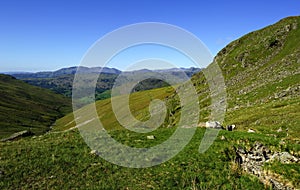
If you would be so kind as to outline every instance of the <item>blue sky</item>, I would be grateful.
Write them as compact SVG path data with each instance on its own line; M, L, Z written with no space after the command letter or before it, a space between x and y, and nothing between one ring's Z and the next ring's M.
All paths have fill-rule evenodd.
M203 1L197 0L193 1L145 0L111 0L85 1L81 0L73 1L59 1L55 0L49 1L27 1L1 0L0 5L0 72L15 71L30 71L55 70L64 67L79 65L81 60L85 53L93 43L107 33L126 25L141 22L161 22L176 25L189 31L202 40L214 55L223 47L231 41L238 38L247 33L261 28L274 23L283 18L289 16L300 15L300 0L271 0L231 1L218 0Z

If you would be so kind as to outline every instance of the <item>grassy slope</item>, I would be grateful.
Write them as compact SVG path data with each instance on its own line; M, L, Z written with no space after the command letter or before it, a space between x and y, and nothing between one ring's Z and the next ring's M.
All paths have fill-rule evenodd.
M166 88L161 88L145 91L133 93L130 97L130 103L131 103L130 107L133 114L137 119L143 120L148 119L150 115L148 109L149 103L154 99L159 99L163 100L174 93L174 89L171 87L164 87ZM116 119L112 111L111 103L111 99L107 99L96 102L96 105L99 117L104 126L109 130L117 130L122 128ZM53 131L61 131L66 130L70 128L75 127L75 123L74 118L72 113L62 118L57 120L53 129ZM115 97L118 98L120 97Z
M299 137L300 133L299 127L300 109L299 105L300 99L300 63L299 59L300 55L300 17L292 17L281 20L280 22L258 31L253 32L231 43L218 53L214 61L219 64L225 78L228 98L228 107L225 120L225 124L229 124L236 123L241 130L246 130L251 127L257 130L272 133L281 127L284 129L288 128L291 134L295 138ZM202 120L207 120L209 115L209 106L210 100L204 97L209 95L205 77L201 72L194 76L193 80L196 84L200 99L202 112L201 111ZM271 45L276 40L279 42L275 47ZM281 104L288 106L280 106Z
M295 155L300 155L299 132L299 106L300 100L298 91L288 91L285 96L276 98L276 94L282 94L287 88L293 89L299 85L299 48L300 24L299 17L286 19L277 24L256 32L251 33L230 44L218 54L215 60L220 65L226 80L229 105L224 124L236 123L240 131L230 133L222 130L221 134L227 138L223 142L219 137L205 154L199 154L198 149L204 130L199 128L190 144L179 154L169 161L161 165L145 169L128 169L111 164L98 157L89 155L90 150L81 138L77 130L61 133L48 134L34 139L28 138L14 143L1 143L0 170L4 172L0 186L13 188L76 188L127 189L164 189L170 189L176 187L182 189L259 189L265 188L257 179L242 172L233 163L234 157L233 146L248 147L257 140L271 147L271 151L287 151ZM146 134L141 135L123 130L113 130L112 129L121 129L110 109L110 100L97 101L97 109L102 122L112 130L110 133L115 139L132 146L143 147L152 146L168 138L173 133L173 128L162 128L150 133L158 137L153 141L146 141ZM131 110L140 120L149 117L147 110L148 102L155 96L162 99L166 98L169 111L165 126L170 124L175 125L179 115L180 108L174 99L170 87L131 94ZM267 166L268 169L282 175L283 181L289 182L299 188L299 165L275 163ZM204 76L200 73L193 77L201 104L201 120L206 121L209 117L209 101L207 87ZM54 131L61 131L75 126L73 115L69 114L57 121ZM293 22L298 24L297 28L284 33L286 25L293 27ZM259 133L251 134L244 132L250 127L256 129ZM286 137L285 128L289 128L290 136ZM277 133L276 131L279 127L283 127L283 132ZM265 134L273 134L277 137L269 136ZM283 139L286 144L279 144Z
M31 129L35 133L40 134L48 130L50 126L54 123L56 119L71 111L71 102L67 99L48 90L43 89L29 85L24 82L17 80L10 76L4 75L0 75L0 137L4 137L18 131Z
M142 169L133 169L121 167L110 163L97 156L91 155L89 149L77 131L65 133L52 133L33 139L24 139L4 145L0 144L1 151L0 170L4 171L4 175L1 179L0 183L0 187L11 189L106 189L189 189L195 188L202 189L262 189L264 186L255 178L248 175L241 175L241 171L231 166L232 154L230 147L244 134L223 132L228 139L225 143L218 138L212 147L206 154L199 154L198 147L204 131L199 129L190 144L180 153L169 161L158 166ZM155 141L146 140L146 136L127 132L125 130L112 132L111 135L116 139L127 144L134 144L138 141L140 147L153 146L153 144L166 138L172 134L172 130L168 129L161 129L152 133L157 137ZM263 138L259 136L252 135L252 141ZM272 140L269 142L275 146L276 142Z

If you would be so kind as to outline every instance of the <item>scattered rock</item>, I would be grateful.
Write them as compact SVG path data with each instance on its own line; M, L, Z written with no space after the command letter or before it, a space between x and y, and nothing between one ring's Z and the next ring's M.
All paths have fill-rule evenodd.
M243 170L250 174L257 176L263 183L267 184L271 184L272 188L275 189L294 189L292 188L287 186L282 183L276 179L272 176L268 176L268 174L267 173L263 171L263 166L265 162L269 162L276 161L276 160L282 163L298 163L299 159L291 155L287 152L276 153L272 154L269 148L258 142L256 142L252 148L248 151L240 147L236 148L235 147L236 157L236 163L238 163Z
M281 183L273 179L270 179L269 181L272 186L272 189L277 190L290 190L293 188L287 187L286 187Z
M222 135L220 139L222 140L226 140L226 138Z
M153 135L147 136L147 139L150 140L154 140L155 138L155 136Z
M286 144L284 140L282 140L278 143L281 145L282 145Z
M282 128L280 127L277 131L278 133L281 132L282 132Z
M237 110L241 107L240 106L236 106L232 109Z
M52 175L48 177L50 178L48 179L51 179L56 178L54 177L56 176Z
M147 188L155 189L154 186L153 186L149 184L148 183Z
M299 96L300 88L300 86L292 86L294 87L289 86L288 88L279 92L275 93L274 98L277 99L288 97L290 97Z
M298 163L299 161L299 159L293 156L287 152L278 152L276 153L271 157L269 161L274 161L276 160L282 163Z
M255 133L255 130L251 129L247 129L249 130L246 132L251 133Z
M99 152L96 150L92 150L90 153L90 154L95 155Z

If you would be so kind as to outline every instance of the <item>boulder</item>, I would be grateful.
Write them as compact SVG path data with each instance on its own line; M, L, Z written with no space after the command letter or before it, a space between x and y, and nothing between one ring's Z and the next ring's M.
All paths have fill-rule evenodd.
M246 132L251 133L255 133L255 130L251 129L247 129L249 130Z
M153 135L147 136L147 139L150 140L154 140L155 138L155 136Z
M217 121L207 121L206 124L206 128L223 129L222 125Z

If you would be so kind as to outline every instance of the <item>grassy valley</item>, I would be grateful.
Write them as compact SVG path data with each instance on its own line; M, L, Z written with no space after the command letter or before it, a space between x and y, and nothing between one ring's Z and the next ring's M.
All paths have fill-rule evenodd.
M225 78L228 106L223 125L235 124L238 128L233 132L222 130L212 146L204 153L199 153L199 145L206 129L198 127L190 143L176 156L163 164L148 168L140 169L135 169L118 166L110 163L93 153L81 137L75 123L73 112L57 120L52 131L44 135L24 138L19 141L0 143L0 189L7 189L272 189L272 185L263 183L261 179L242 170L237 161L236 149L241 148L249 150L257 141L269 147L272 153L285 151L298 158L300 157L300 60L300 17L289 17L263 29L252 32L234 41L221 50L215 58L214 63L219 65ZM167 87L135 92L130 95L130 108L133 115L138 119L142 121L149 119L149 103L154 99L159 99L165 101L167 108L167 116L163 124L155 131L143 134L132 132L123 128L118 122L112 110L111 99L96 101L96 107L99 118L112 137L116 140L132 147L151 147L163 142L173 134L178 124L181 110L176 92L178 86L174 87ZM300 188L300 163L292 163L270 162L263 166L263 171L286 186L292 188ZM200 114L199 123L210 120L211 102L208 83L203 73L199 72L191 78L199 97L200 107ZM39 99L35 96L45 93L41 89L29 86L10 77L3 76L5 80L21 85L33 92L29 97ZM56 102L48 102L52 105L67 105L61 103L66 100L57 95ZM3 107L9 107L8 97L4 98L1 102L7 102ZM55 96L46 90L49 94L39 101ZM156 138L152 140L147 139L147 135L152 135ZM249 128L254 129L255 133L248 133ZM37 108L33 108L23 113L29 113ZM26 101L22 99L15 106ZM88 105L81 109L89 109ZM12 85L13 90L18 89ZM34 93L38 89L42 91ZM4 89L8 89L7 84ZM121 97L112 97L117 99Z

